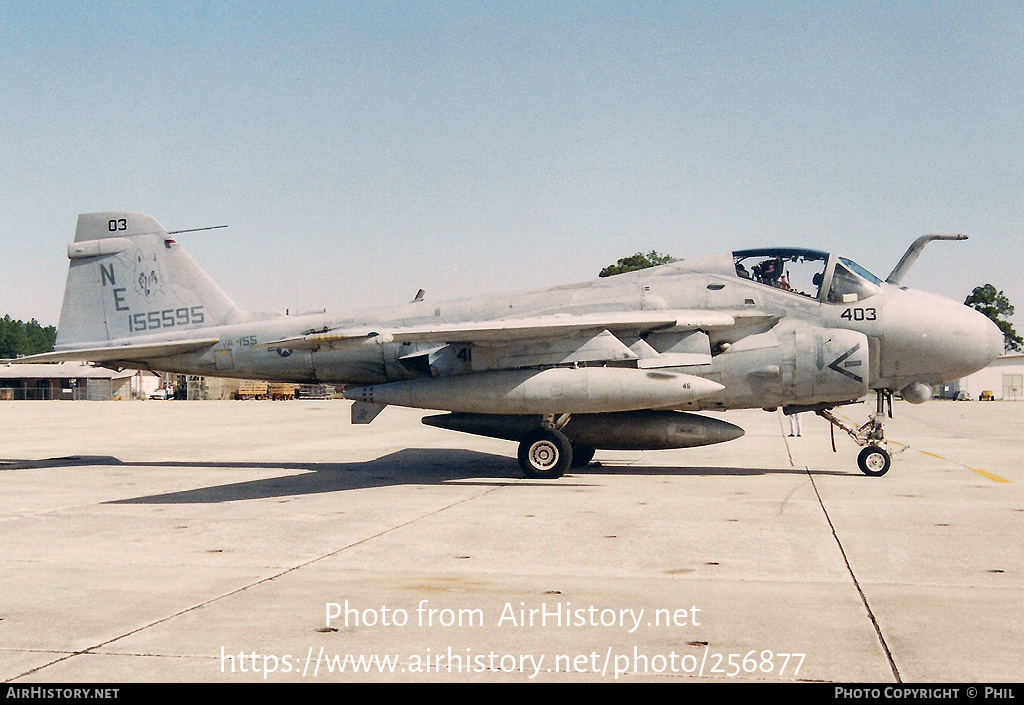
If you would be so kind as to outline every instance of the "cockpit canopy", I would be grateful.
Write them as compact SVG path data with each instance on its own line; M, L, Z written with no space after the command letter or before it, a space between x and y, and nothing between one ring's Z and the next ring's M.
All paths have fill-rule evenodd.
M835 256L818 250L789 248L767 248L737 251L733 254L737 276L812 299L832 303L850 303L866 299L880 291L881 279L848 258Z

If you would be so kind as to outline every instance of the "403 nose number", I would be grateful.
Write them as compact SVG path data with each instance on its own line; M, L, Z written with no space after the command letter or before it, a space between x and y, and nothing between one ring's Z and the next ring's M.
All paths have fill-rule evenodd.
M840 316L840 317L846 320L853 321L873 321L877 320L877 313L875 308L846 308Z

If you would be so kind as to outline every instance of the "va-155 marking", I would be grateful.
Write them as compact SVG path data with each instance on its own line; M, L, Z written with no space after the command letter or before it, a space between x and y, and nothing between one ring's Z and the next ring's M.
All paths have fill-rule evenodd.
M882 425L893 393L917 404L930 398L932 387L984 368L1002 351L1002 335L983 315L955 302L899 285L927 242L963 236L920 237L884 281L845 256L802 248L761 248L686 260L637 272L549 289L427 305L419 293L409 304L335 316L331 314L257 316L240 311L155 219L141 214L112 212L79 215L75 239L68 247L70 266L55 351L17 361L91 360L106 365L202 375L344 385L354 423L370 423L387 404L450 412L423 418L427 425L516 441L521 469L529 477L558 478L571 466L586 464L598 449L634 450L689 447L724 442L743 435L742 429L704 412L748 408L782 408L785 414L811 410L844 429L864 448L857 460L863 473L881 475L891 466ZM877 411L861 428L847 427L830 412L875 391Z

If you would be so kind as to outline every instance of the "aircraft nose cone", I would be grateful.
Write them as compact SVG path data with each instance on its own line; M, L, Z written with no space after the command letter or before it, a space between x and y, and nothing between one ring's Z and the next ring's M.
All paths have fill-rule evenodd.
M950 356L951 360L955 360L959 368L957 377L962 377L987 367L1003 352L1003 336L1000 330L989 318L977 311L964 306L957 312L956 319L950 326L950 331L953 335L953 348Z
M921 292L909 290L900 292L901 296L887 311L883 376L889 377L897 385L920 381L931 384L959 379L986 367L1003 352L1002 334L993 322L978 311L953 301Z
M994 322L982 314L978 313L978 315L982 320L978 322L979 330L979 340L984 342L986 350L985 356L987 360L982 367L987 366L1004 352L1004 337L1002 332Z

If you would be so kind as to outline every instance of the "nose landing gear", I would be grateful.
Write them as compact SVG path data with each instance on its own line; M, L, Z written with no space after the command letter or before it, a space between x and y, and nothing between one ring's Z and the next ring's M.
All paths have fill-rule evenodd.
M863 473L870 476L880 476L885 474L889 469L891 465L891 456L886 450L879 446L875 445L870 445L862 450L858 456L858 465Z
M817 415L829 421L833 429L833 448L835 452L834 429L837 427L846 432L859 445L864 447L858 456L858 466L864 474L871 476L882 476L891 468L891 453L887 450L883 426L884 418L892 418L892 390L876 390L876 411L864 425L855 429L836 417L828 409L816 410Z

